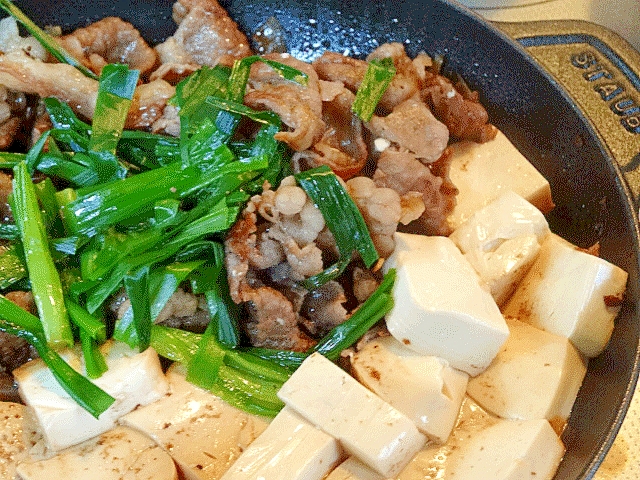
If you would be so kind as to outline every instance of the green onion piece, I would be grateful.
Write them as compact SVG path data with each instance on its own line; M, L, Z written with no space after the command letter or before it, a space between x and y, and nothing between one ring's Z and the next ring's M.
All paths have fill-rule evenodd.
M83 354L87 376L94 379L99 377L109 369L104 358L95 339L80 326L80 334L81 346Z
M265 348L249 347L242 350L243 351L266 361L271 362L280 366L291 372L295 371L309 355L307 352L298 352L286 350L281 350Z
M241 392L229 390L228 386L215 383L209 390L215 395L231 405L250 414L273 418L278 414L281 408L271 409L255 403L252 399Z
M131 272L124 277L124 283L125 289L130 300L133 312L133 318L139 351L143 351L150 345L151 329L152 323L148 290L149 266L145 265Z
M106 339L106 327L105 323L95 317L78 304L67 298L64 300L71 319L76 326L83 332L91 338L99 342L104 342Z
M36 348L39 355L52 372L54 376L63 389L82 407L92 415L97 418L115 402L114 398L72 368L51 348L40 334L23 328L9 321L0 319L0 330L23 338Z
M222 364L218 369L216 383L228 390L239 393L248 398L255 405L270 410L276 411L284 407L283 402L276 396L277 392L282 386L282 382L270 382L246 372L242 372Z
M360 118L366 122L370 121L377 106L384 93L395 76L396 70L392 58L386 58L381 60L375 59L369 62L367 70L363 79L357 91L355 100L352 105L352 111Z
M229 288L226 277L226 270L223 270L214 288L205 292L205 296L211 317L216 320L217 330L217 335L221 343L228 347L234 347L238 345L240 341L240 337L238 325L239 311L238 306L230 299Z
M225 354L225 350L216 337L217 333L217 327L216 322L210 322L201 339L198 350L188 365L186 380L204 389L210 389L216 382L219 370L223 364Z
M54 97L48 97L44 99L44 103L54 128L58 130L71 130L79 136L84 138L88 141L91 134L91 126L88 124L80 120L68 105Z
M92 131L89 150L100 152L108 152L115 155L117 145L123 130L139 76L139 71L130 69L125 65L108 64L104 66L101 73L95 110L92 123Z
M63 229L61 220L59 216L58 205L56 199L56 190L54 185L50 178L46 177L42 182L35 184L36 192L39 201L42 207L43 218L45 222L49 236L55 238L63 234Z
M161 356L170 360L182 363L188 364L196 353L202 337L202 335L179 329L157 325L152 325L151 332L151 347Z
M51 133L51 130L49 130L44 132L31 148L25 156L24 160L27 165L29 172L33 172L37 166L39 162L40 157ZM51 147L56 149L55 144Z
M211 95L224 96L226 93L227 84L231 70L227 67L220 65L213 67L204 66L179 83L176 87L176 94L170 101L170 103L180 108L180 117L188 117L193 115L200 109L206 98Z
M117 156L129 163L144 170L156 168L167 165L179 159L180 157L179 139L171 137L139 131L124 130L118 143L117 150Z
M263 111L255 110L240 103L230 100L212 96L206 98L206 103L222 110L244 116L258 123L275 125L280 124L280 119L274 112L268 111Z
M30 278L35 303L42 321L46 339L51 345L66 345L70 346L74 343L68 315L64 303L63 293L59 275L52 258L44 224L38 203L34 186L28 173L26 163L22 162L14 168L13 193L13 212L21 235L27 268Z
M357 251L367 267L371 267L379 257L362 216L356 205L330 168L326 166L321 166L295 175L298 184L302 187L322 213L328 228L334 236L342 262L350 260L353 252ZM319 284L320 280L316 279L312 283ZM324 278L330 278L326 274Z
M357 342L366 332L389 312L393 306L393 299L391 292L395 279L395 270L391 269L385 276L381 284L376 290L356 311L349 319L334 328L317 344L313 347L312 351L321 353L330 360L335 361L339 356L341 351Z
M35 333L44 334L42 324L38 318L22 309L2 295L0 295L0 318L4 319L20 329L24 329Z
M0 7L12 16L25 27L28 32L41 43L44 48L55 58L60 62L68 64L76 68L87 77L94 79L98 78L94 73L79 62L70 54L53 38L41 29L34 23L17 7L9 0L0 0Z
M307 85L308 76L304 73L288 65L256 55L243 58L235 61L233 67L229 81L229 92L227 98L240 103L244 97L247 82L249 77L251 66L258 61L268 65L281 76L286 79L303 85Z
M16 240L20 238L20 234L18 228L15 224L0 223L0 239L7 240Z
M228 349L224 358L224 364L237 370L249 372L254 376L272 382L278 382L282 384L288 380L292 373L289 369L285 368L280 365L269 360L263 359L240 350Z
M11 169L15 166L22 161L26 160L26 154L18 153L0 152L0 169Z

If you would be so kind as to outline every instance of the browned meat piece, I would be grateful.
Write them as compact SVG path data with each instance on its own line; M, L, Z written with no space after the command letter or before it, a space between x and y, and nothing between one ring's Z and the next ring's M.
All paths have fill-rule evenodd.
M337 82L331 82L321 81L323 101L322 119L327 127L321 139L308 150L299 154L296 162L304 161L306 167L311 168L321 165L328 165L337 175L346 180L358 174L365 166L368 155L367 147L363 139L362 122L356 115L352 113L351 108L355 95L350 91Z
M97 96L97 82L85 76L72 66L65 64L49 64L36 60L21 52L11 52L4 55L0 54L0 84L5 85L8 89L37 94L43 97L53 96L71 105L74 110L87 118L92 118Z
M424 201L425 210L419 221L422 233L441 235L446 235L450 233L446 218L455 205L455 192L450 189L442 177L434 175L430 169L415 158L411 153L404 151L398 151L390 148L385 150L380 156L373 179L377 185L391 188L402 195L412 192L420 192Z
M315 342L300 330L296 314L290 301L281 293L269 287L261 287L244 293L244 299L247 303L250 318L246 326L246 330L251 342L255 346L279 349L287 349L297 351L304 351L312 347Z
M35 314L37 310L33 297L32 293L27 291L14 291L6 294L5 297L12 302L24 310L30 313Z
M5 223L9 223L13 222L13 218L10 206L8 202L8 198L12 190L12 177L4 172L0 172L0 222Z
M311 65L300 61L286 54L270 54L265 57L284 63L297 69L308 75L307 85L301 85L295 82L284 79L268 66L259 61L253 65L249 82L250 89L244 99L244 103L252 108L272 110L279 115L283 123L294 131L276 133L275 138L286 143L297 151L305 150L320 139L325 129L324 123L322 119L322 102L320 94L318 77Z
M163 80L155 80L149 83L139 85L136 89L127 119L126 124L126 128L135 129L148 129L158 120L162 117L168 99L172 97L175 93L175 88Z
M16 117L12 117L0 123L0 151L5 150L9 148L13 142L19 130L21 123L20 119Z
M0 83L13 90L36 94L42 97L53 96L70 105L80 116L89 119L93 116L97 96L98 82L85 76L72 66L65 64L50 64L35 60L20 52L13 52L4 55L0 54ZM146 84L140 85L136 90L127 122L127 128L145 128L150 126L162 115L167 99L173 96L175 89L165 81L159 80Z
M103 67L109 63L116 63L127 64L133 69L139 70L143 76L155 65L157 58L156 52L149 46L134 26L116 17L107 17L84 28L79 28L72 33L60 38L62 45L85 65L96 73L100 73Z
M155 72L152 78L163 78L174 81L182 75L201 65L213 66L220 64L231 66L235 60L251 55L248 41L246 37L216 0L180 0L173 5L173 17L178 25L177 31L164 42L156 46L162 67L159 71Z
M430 163L439 159L447 146L449 138L449 133L446 126L435 118L429 109L416 95L396 106L388 116L384 117L373 116L367 127L374 136L384 138L411 152L423 162Z
M14 379L12 375L8 374L9 373L0 372L0 402L9 402L22 403L19 395L18 386Z
M321 337L327 334L332 328L343 323L347 318L347 311L343 305L347 301L344 290L338 282L330 281L318 289L308 294L305 298L301 308L300 314L306 319L302 323L308 331L315 337Z
M471 92L465 96L458 92L451 82L443 76L428 72L425 79L427 85L421 93L422 98L430 106L436 117L446 125L450 132L452 137L459 139L465 139L481 143L491 140L496 136L497 130L494 126L488 123L488 113L478 100L477 92Z
M356 91L363 79L367 69L367 62L340 54L335 52L325 52L322 56L315 60L312 64L320 79L328 81L338 82L342 82L346 88L354 92Z
M9 373L26 362L37 356L35 352L25 340L7 333L0 332L0 372ZM27 311L32 312L35 310L32 296L30 292L11 292L6 295L7 300L8 299Z
M375 50L368 56L366 60L389 58L393 59L396 70L395 76L379 103L380 107L388 111L392 110L395 106L418 93L420 84L415 68L406 53L402 44L398 43L383 44ZM326 52L312 64L322 80L342 82L348 89L354 92L358 89L367 69L367 62L349 57L333 52Z
M379 282L371 271L358 267L356 267L353 272L353 291L358 302L363 302L377 289Z

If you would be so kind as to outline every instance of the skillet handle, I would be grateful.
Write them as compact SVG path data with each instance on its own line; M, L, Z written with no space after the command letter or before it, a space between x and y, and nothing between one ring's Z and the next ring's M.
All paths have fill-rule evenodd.
M640 198L640 53L621 37L605 28L585 21L563 20L516 23L494 22L495 25L517 41L562 85L585 115L589 118L623 172L638 206Z

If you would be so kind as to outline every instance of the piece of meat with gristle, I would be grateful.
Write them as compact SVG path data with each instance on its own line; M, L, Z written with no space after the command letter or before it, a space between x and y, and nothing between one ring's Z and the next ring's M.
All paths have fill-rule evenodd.
M342 323L349 316L342 304L347 300L340 284L320 287L325 294L303 289L298 282L317 274L325 268L323 255L332 256L335 249L324 232L326 228L323 216L301 188L297 186L293 177L286 177L277 190L265 189L262 194L253 196L237 222L231 229L225 241L225 258L231 296L234 302L245 305L248 316L243 326L252 344L256 346L290 349L300 351L305 350L335 325Z
M237 25L229 16L216 0L180 0L173 5L173 18L178 25L176 32L162 43L155 47L160 59L161 67L152 74L152 79L163 78L173 83L204 65L209 66L214 66L219 64L231 66L235 60L251 55L248 39L239 29Z
M146 42L134 26L117 17L107 17L84 28L77 29L70 34L60 38L59 42L84 65L99 74L105 65L111 63L125 64L132 68L140 71L142 76L154 67L157 59L156 53Z
M451 189L446 179L446 172L441 172L443 176L435 175L428 167L418 160L410 152L402 151L392 148L388 148L381 153L373 179L376 185L393 189L404 197L412 192L417 192L421 195L424 207L424 211L418 221L421 233L432 235L446 235L450 234L447 218L455 205L455 196L457 192Z
M297 171L324 165L329 166L337 175L346 180L358 174L365 166L368 156L368 150L363 138L362 122L351 110L355 95L339 82L320 81L320 91L322 98L322 118L326 126L322 137L310 149L303 152L296 153L292 161Z
M490 124L487 111L479 101L477 92L460 93L450 81L444 77L430 72L426 72L425 81L426 85L420 95L431 108L435 116L447 126L452 137L461 140L469 140L480 143L486 142L496 137L497 128Z
M295 68L306 74L308 78L305 85L283 78L269 66L261 62L257 62L252 66L249 81L249 89L244 98L244 103L252 108L262 110L270 110L278 114L282 122L292 130L276 133L275 138L286 143L293 149L297 151L306 150L319 140L325 130L325 126L322 118L322 101L320 93L318 76L311 65L296 59L287 54L271 54L264 57L286 64Z
M402 215L401 199L399 194L391 188L379 187L369 178L360 176L350 179L346 184L347 191L358 207L367 225L372 239L378 253L381 257L386 258L392 254L395 247L394 234Z
M416 95L396 106L390 114L384 117L374 115L366 125L374 136L386 139L411 152L424 163L432 163L439 159L448 145L449 132L446 126L436 119L424 102Z

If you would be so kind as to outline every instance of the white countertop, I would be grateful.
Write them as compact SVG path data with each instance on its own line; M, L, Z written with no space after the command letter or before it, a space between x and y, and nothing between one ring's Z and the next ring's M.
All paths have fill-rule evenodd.
M574 19L585 20L602 25L616 32L632 44L636 49L640 50L640 0L459 0L486 18L493 21L508 21L512 22L523 21L566 19ZM640 387L636 392L620 431L610 451L595 476L593 480L640 480L640 405ZM502 8L490 8L501 4L510 5Z

